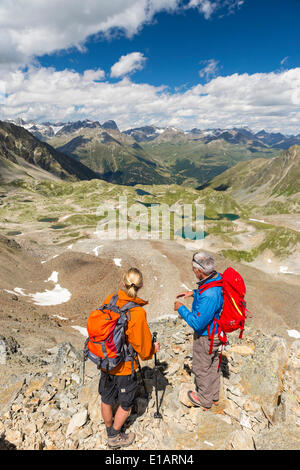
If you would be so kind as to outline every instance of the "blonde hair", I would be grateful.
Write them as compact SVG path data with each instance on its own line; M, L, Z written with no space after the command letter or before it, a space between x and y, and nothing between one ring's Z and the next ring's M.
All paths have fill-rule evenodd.
M131 268L127 271L128 272L124 274L123 279L127 293L128 297L136 298L138 290L143 286L143 277L141 272L136 268Z

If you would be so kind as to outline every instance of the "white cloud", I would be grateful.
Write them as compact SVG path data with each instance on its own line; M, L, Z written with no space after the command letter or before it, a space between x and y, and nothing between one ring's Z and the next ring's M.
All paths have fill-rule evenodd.
M244 0L190 0L188 4L185 8L198 8L199 12L203 14L206 19L208 19L218 10L222 8L226 10L230 14L234 13L236 9L238 9L244 4Z
M105 73L103 70L99 69L95 70L86 70L84 73L84 78L88 81L94 81L103 80L105 77Z
M229 10L237 0L192 0L184 6L181 0L63 0L13 0L1 0L0 7L0 67L6 71L14 67L30 63L35 57L74 47L84 50L84 44L89 36L99 34L110 35L112 30L117 29L123 32L126 36L131 37L140 31L143 26L152 21L156 13L163 11L174 12L197 7L202 14L208 19L214 11L224 5Z
M116 78L121 77L138 70L141 70L144 66L146 59L142 53L138 52L134 52L123 56L122 55L118 62L114 64L111 68L111 77Z
M99 77L92 75L91 71L81 74L71 70L57 71L51 68L30 67L27 72L17 71L9 74L4 86L7 96L2 107L2 118L21 117L26 120L35 119L40 121L49 120L71 120L88 118L103 121L110 119L115 119L121 129L149 124L164 126L168 125L185 129L196 127L204 128L215 127L248 126L254 130L267 129L299 134L300 130L300 68L285 70L275 73L237 74L217 77L204 84L200 84L184 91L171 94L167 88L134 83L126 77L115 83L104 81L94 81Z
M190 8L197 7L200 12L203 13L205 18L209 19L217 7L218 7L217 2L212 1L208 0L190 0L189 4L188 4L187 8Z
M216 76L219 69L219 61L218 61L214 59L208 59L210 60L202 61L203 64L207 64L199 71L199 75L201 78L205 78L208 79Z
M53 0L49 1L39 0L1 0L0 7L0 64L22 64L30 62L33 57L72 47L82 49L87 38L98 33L109 34L112 28L117 28L121 30L129 37L137 33L144 24L151 21L156 12L164 10L171 11L177 9L179 0L84 0Z

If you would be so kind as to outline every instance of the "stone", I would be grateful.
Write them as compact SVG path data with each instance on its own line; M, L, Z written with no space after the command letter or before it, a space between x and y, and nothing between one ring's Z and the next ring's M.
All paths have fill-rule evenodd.
M252 429L251 421L250 419L244 411L242 411L240 420L240 424L243 428Z
M233 352L233 353L244 356L253 355L255 349L255 345L254 344L250 345L241 345L237 344L235 345L231 345L227 352L231 353Z
M79 385L81 381L80 376L77 374L73 373L71 376L72 381L78 384Z
M68 437L78 428L83 427L86 422L88 417L88 413L86 409L83 410L75 414L70 421L66 432L66 437Z
M169 368L168 366L167 372L166 370L168 376L172 376L180 369L181 365L182 364L180 364L176 362L177 363L173 363Z
M261 408L259 404L255 401L250 399L246 399L246 400L243 407L246 412L252 412L254 413L260 410Z
M18 448L19 448L22 442L23 438L23 436L21 432L17 430L11 429L7 429L5 432L5 438L9 443L14 445Z
M227 396L227 398L234 402L237 405L242 408L243 408L244 405L246 401L246 397L242 396L237 396L228 391Z
M26 398L31 396L34 393L38 391L45 385L47 381L46 381L45 377L33 377L35 378L31 379L24 393L24 395Z
M239 385L235 386L233 385L229 385L228 387L227 385L227 390L232 394L238 397L239 397L243 396L243 390L241 386Z
M24 428L24 432L25 436L29 436L35 434L37 431L37 427L35 423L33 422L29 422Z
M240 421L241 415L241 411L239 407L234 404L231 400L226 400L225 402L224 413L230 417L237 421Z
M281 378L285 369L288 356L286 343L282 338L274 337L259 337L256 344L254 353L252 358L245 358L243 366L240 370L241 381L245 394L247 397L263 406L270 417L274 414L282 387ZM240 407L245 404L238 403ZM234 400L233 396L229 397Z
M171 345L171 347L172 351L176 354L178 354L182 352L183 352L183 348L180 346L176 344L175 344Z
M0 365L4 365L6 364L7 356L6 345L4 341L5 340L0 340Z
M299 450L300 446L300 436L299 429L296 425L284 424L280 423L268 429L267 428L262 431L254 437L255 446L257 450Z
M238 430L231 435L230 442L232 449L237 450L253 450L255 449L253 439L245 432Z
M92 421L98 423L102 422L101 407L101 398L98 391L99 377L96 377L89 382L89 383L84 386L82 386L79 392L78 398L81 405L87 407L89 416Z
M25 381L24 379L21 379L12 384L6 386L4 389L0 390L0 416L8 410L12 403L14 403L22 389L23 385L24 385Z
M238 429L238 425L234 424L229 424L223 420L217 415L211 412L202 412L197 426L193 428L192 432L188 432L186 429L181 435L176 436L173 449L180 450L184 450L188 448L190 450L207 450L208 448L207 442L212 444L211 448L219 450L225 450L228 445L228 436L234 431Z

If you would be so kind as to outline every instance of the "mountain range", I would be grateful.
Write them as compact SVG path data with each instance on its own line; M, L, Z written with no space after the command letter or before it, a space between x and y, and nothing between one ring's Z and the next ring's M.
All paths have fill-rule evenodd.
M240 161L260 157L264 159L279 155L279 150L269 145L265 140L275 140L270 136L262 135L258 137L248 129L233 129L229 130L213 129L203 131L196 129L185 131L172 127L147 126L120 131L115 121L107 121L102 124L98 121L88 120L64 123L60 122L53 123L45 122L38 124L34 122L26 122L19 119L15 123L29 131L33 136L85 165L105 180L112 183L129 185L140 184L184 184L196 186L205 183ZM277 138L276 145L281 143Z
M23 159L16 161L16 155L22 155L14 148L10 148L10 159L3 161L5 153L2 149L1 164L3 174L5 166L7 174L8 160L12 163L24 163L24 158L30 164L32 158L43 170L48 169L56 176L67 178L75 176L80 179L100 178L112 183L125 185L146 184L181 184L199 187L220 181L234 168L234 174L244 168L248 170L262 166L280 155L280 151L288 149L292 145L300 145L300 134L295 136L267 132L263 130L259 132L254 132L247 128L217 129L200 130L196 128L186 131L172 127L147 126L120 131L116 122L112 120L101 123L97 121L87 120L72 122L44 122L40 124L33 122L27 122L20 119L13 122L1 123L2 141L8 130L19 139L26 140L27 153ZM38 159L29 155L27 150L32 148L38 148L42 156ZM14 141L6 136L6 144Z
M174 127L159 127L151 125L135 128L131 128L122 132L124 134L133 137L137 142L166 141L177 139L190 140L200 140L207 144L216 140L223 140L226 142L234 144L245 144L251 142L254 147L270 147L280 149L287 149L294 145L300 145L300 134L296 135L287 135L280 133L268 132L264 130L257 132L252 131L248 128L214 129L206 129L202 130L197 128L185 131ZM63 135L86 128L111 130L120 132L116 122L112 120L107 121L102 124L98 121L86 120L66 123L62 122L50 123L52 122L45 122L38 124L32 121L27 122L19 118L19 119L8 121L25 128L41 140Z
M97 174L77 160L58 151L48 144L39 140L28 131L22 127L9 123L0 121L0 180L11 181L21 178L50 179L54 177L67 180L87 180L99 178Z

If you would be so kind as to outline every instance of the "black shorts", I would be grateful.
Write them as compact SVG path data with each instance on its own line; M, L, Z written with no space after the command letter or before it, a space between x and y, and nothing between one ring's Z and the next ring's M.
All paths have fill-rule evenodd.
M138 383L137 382L137 376L136 371L132 377L132 375L120 376L110 374L106 374L106 372L101 371L101 375L99 385L99 393L101 396L102 402L109 405L113 405L114 403L118 402L125 411L132 407L134 401Z

